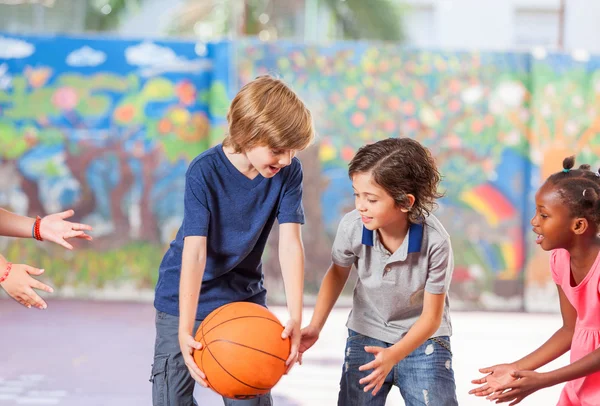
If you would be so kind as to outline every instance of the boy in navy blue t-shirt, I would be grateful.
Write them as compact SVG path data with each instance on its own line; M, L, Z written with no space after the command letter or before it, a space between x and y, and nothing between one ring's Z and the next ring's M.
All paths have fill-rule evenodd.
M155 354L152 372L153 392L153 405L196 405L193 398L194 380L206 387L205 376L192 359L192 350L202 346L192 338L201 321L214 309L231 302L246 301L266 306L266 290L264 286L261 259L267 239L275 220L280 224L279 254L290 317L282 336L292 338L292 350L287 363L290 367L296 362L301 323L304 265L304 256L300 228L304 221L302 202L302 167L295 154L309 145L315 137L311 114L296 94L281 81L268 76L261 76L243 87L233 100L228 113L229 133L222 143L202 153L191 162L186 175L183 222L160 266L154 304L157 310ZM225 404L255 406L273 404L270 395L249 400L224 399Z

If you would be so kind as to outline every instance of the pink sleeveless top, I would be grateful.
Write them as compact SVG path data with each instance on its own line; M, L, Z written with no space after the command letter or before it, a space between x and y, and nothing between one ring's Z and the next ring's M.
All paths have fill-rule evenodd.
M556 249L551 254L550 266L554 282L561 287L569 301L577 312L577 319L570 352L570 359L571 363L575 362L600 347L600 254L599 254L587 275L577 286L571 286L571 279L570 256L569 252L563 249ZM592 374L566 383L558 403L559 406L569 406L573 405L584 406L600 405L600 372Z

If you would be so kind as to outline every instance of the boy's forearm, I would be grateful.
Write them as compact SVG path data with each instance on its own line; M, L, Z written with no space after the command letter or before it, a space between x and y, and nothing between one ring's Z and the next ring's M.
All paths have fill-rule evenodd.
M179 307L180 313L179 332L193 335L193 331L203 275L204 273L206 260L201 258L197 259L187 259L184 257L182 263L182 267L180 280L179 297Z
M320 331L323 327L329 315L341 293L348 279L349 273L343 270L340 273L333 262L325 275L319 290L318 296L311 322L310 324L315 327Z
M291 319L301 324L302 320L303 299L304 279L304 252L301 242L296 242L296 244L290 244L280 248L280 266L281 266L287 305Z
M573 335L573 331L565 328L561 328L555 332L555 334L536 350L524 357L514 363L519 370L535 370L543 366L559 357L568 351L570 348Z
M0 235L9 237L28 238L32 238L32 229L36 219L25 216L22 216L0 208Z
M420 317L409 330L404 337L390 348L392 354L395 361L394 364L399 362L410 354L432 336L439 328L441 320L434 320L430 318L426 318Z

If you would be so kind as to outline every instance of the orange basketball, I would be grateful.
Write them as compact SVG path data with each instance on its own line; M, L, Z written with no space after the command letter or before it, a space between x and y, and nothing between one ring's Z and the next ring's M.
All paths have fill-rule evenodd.
M285 362L290 354L290 340L281 338L283 327L277 317L266 308L257 304L246 302L235 302L223 306L210 313L201 324L194 339L203 344L202 350L195 350L193 356L196 363L205 374L207 382L212 389L224 397L238 399L247 399L266 394L280 379L286 370Z

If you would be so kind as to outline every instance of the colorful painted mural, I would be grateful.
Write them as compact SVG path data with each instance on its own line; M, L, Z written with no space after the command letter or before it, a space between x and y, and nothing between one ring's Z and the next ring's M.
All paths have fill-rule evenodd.
M600 166L600 56L579 55L571 56L559 54L548 54L532 58L531 90L527 97L531 100L528 120L511 117L515 124L528 130L531 152L532 171L529 192L531 201L537 185L550 174L561 169L562 157L576 154L578 163L589 163L596 171ZM551 279L548 268L549 254L541 250L532 242L528 245L529 251L529 260L526 267L526 309L532 311L558 311L557 301L547 299L557 297L557 290ZM527 211L532 212L534 207L529 206Z
M63 296L151 298L160 259L181 222L184 175L190 158L222 139L228 102L239 87L260 74L271 73L284 79L305 101L313 113L319 135L316 144L300 155L305 169L305 208L308 220L303 229L307 257L306 276L307 303L311 301L330 262L330 247L340 217L354 207L346 165L360 146L386 137L411 136L431 149L442 171L444 196L436 212L452 236L456 266L452 287L453 308L497 310L556 310L552 300L556 294L548 274L547 255L534 246L529 223L533 208L533 195L541 180L560 167L561 158L574 152L580 161L600 167L600 77L597 72L600 57L581 62L565 55L533 55L518 53L458 53L412 50L386 44L340 42L319 46L287 42L265 43L256 41L208 44L54 37L0 36L0 206L27 215L45 214L73 206L79 219L95 226L94 244L81 243L74 254L31 242L0 240L0 251L10 258L44 267ZM273 303L284 298L276 251L276 228L264 257L267 282Z
M318 241L309 241L307 250L318 253L309 258L308 286L318 284L329 258L328 250L340 217L353 207L351 188L347 175L347 163L360 145L391 136L410 136L432 149L444 177L443 186L445 193L437 213L452 236L456 262L452 291L453 308L501 310L551 310L556 290L550 280L546 255L534 246L529 223L533 210L533 196L541 178L559 169L562 158L573 153L579 154L578 160L598 164L600 86L596 85L596 67L600 58L583 63L561 55L534 56L522 53L458 53L409 50L392 45L361 43L338 43L321 46L279 42L269 44L250 42L236 45L240 82L244 83L260 73L276 74L294 87L313 111L320 136L318 146L304 155L312 155L306 175L306 184L318 189L317 199L306 199L309 232Z
M229 98L229 43L203 45L184 42L165 42L82 39L58 37L0 37L0 206L22 214L41 215L73 207L77 219L94 225L94 244L80 244L74 253L28 242L3 240L0 249L9 258L45 268L61 294L91 295L93 291L123 290L126 296L152 290L157 277L157 267L166 248L180 225L185 171L190 160L209 146L212 134L222 135Z

